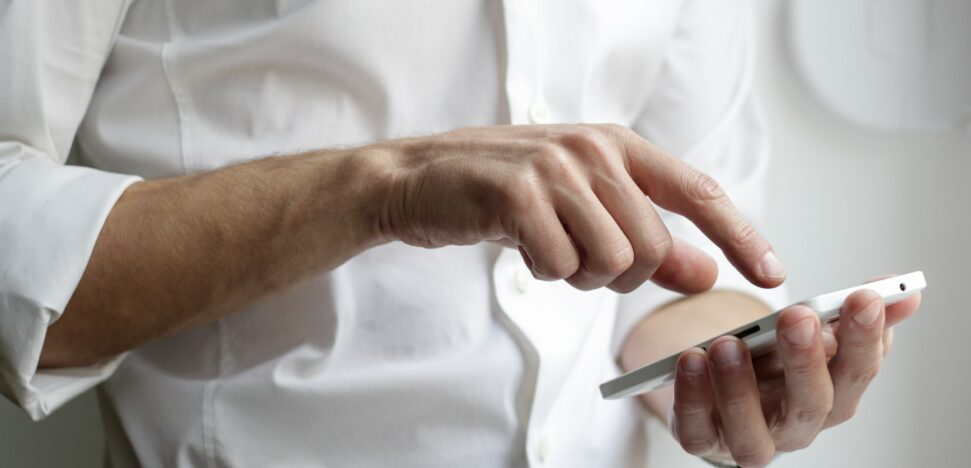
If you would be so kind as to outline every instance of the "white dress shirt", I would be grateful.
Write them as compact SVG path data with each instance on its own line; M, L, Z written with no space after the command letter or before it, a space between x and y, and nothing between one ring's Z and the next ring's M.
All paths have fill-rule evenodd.
M450 466L640 466L645 462L644 413L635 399L605 402L596 385L617 374L616 356L630 326L647 312L678 296L649 284L624 297L606 291L578 292L565 284L534 281L516 252L489 244L428 250L394 243L370 249L337 268L267 298L220 321L146 345L94 367L36 371L46 328L60 317L83 272L105 218L120 194L135 181L217 169L237 161L324 147L339 147L476 125L558 122L616 122L627 126L718 179L751 220L759 219L766 159L765 133L751 98L752 47L749 2L701 0L448 0L250 0L83 0L0 0L0 391L38 420L87 388L100 384L110 465L159 467ZM782 296L750 287L688 222L665 212L671 231L716 254L721 268L718 287L747 291L779 306Z

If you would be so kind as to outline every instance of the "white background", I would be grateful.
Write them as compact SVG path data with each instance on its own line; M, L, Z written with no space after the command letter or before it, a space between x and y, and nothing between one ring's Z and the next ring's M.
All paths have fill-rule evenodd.
M810 449L781 457L772 467L946 467L971 466L971 339L971 315L965 295L971 292L971 186L971 128L935 136L898 135L868 132L838 119L810 95L789 59L784 27L785 1L759 0L759 56L758 84L773 140L768 223L763 228L791 272L788 283L794 300L855 284L880 273L903 273L922 268L929 283L919 315L898 326L892 352L864 400L856 419L822 434ZM684 457L657 424L651 435L655 467L708 467Z
M965 182L971 174L971 129L933 136L871 133L840 120L810 96L791 65L782 28L784 0L759 0L760 53L758 83L774 140L768 223L763 227L789 268L793 299L852 285L874 275L923 269L929 281L923 308L914 319L897 327L895 347L854 421L824 433L810 449L781 458L773 467L894 467L971 465L971 450L965 446L970 435L971 343L965 336L971 329L971 316L960 292L971 290L971 196ZM90 392L39 424L32 423L8 402L0 403L0 467L60 466L101 467L102 437L95 400ZM653 425L652 456L655 467L707 467L683 454L658 425Z

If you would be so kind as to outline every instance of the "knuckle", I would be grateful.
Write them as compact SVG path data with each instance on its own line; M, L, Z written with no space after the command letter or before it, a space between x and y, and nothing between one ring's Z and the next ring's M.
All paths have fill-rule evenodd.
M793 452L805 449L811 445L815 438L814 436L812 437L801 437L776 444L776 450L783 452Z
M590 126L576 126L559 136L559 141L562 146L576 155L591 162L596 162L610 159L611 153L603 135Z
M545 279L554 280L559 280L567 278L574 274L577 270L578 266L578 262L571 260L566 260L562 261L554 261L549 266L545 267L543 271Z
M632 266L634 259L633 250L629 247L624 247L613 255L604 257L596 266L597 273L601 273L611 277L616 277L626 271Z
M727 396L718 404L723 413L734 414L739 414L744 412L749 406L750 398L746 395L738 395L734 396Z
M628 127L614 122L606 123L598 125L605 131L616 134L624 134L627 132L632 131Z
M757 230L751 224L743 223L739 228L734 230L730 240L731 244L739 247L751 244L757 240L760 236Z
M608 288L615 292L622 294L628 294L638 289L648 278L643 279L639 278L635 279L625 278L623 281L615 281L608 285Z
M538 143L536 152L537 156L533 161L533 168L538 174L547 179L554 179L571 170L572 162L567 152L554 143L546 141Z
M850 384L856 387L868 385L876 376L879 371L879 364L873 364L852 370L847 373L847 377Z
M700 171L693 171L688 177L687 186L689 191L689 195L697 202L703 204L715 204L720 203L727 199L727 196L719 183L712 177Z
M685 452L696 456L705 454L711 452L714 448L715 444L713 440L698 434L687 434L681 436L680 445Z
M676 397L673 406L673 410L679 420L696 420L706 418L710 416L710 409L703 405L701 405L683 398Z
M538 203L540 196L540 187L535 177L529 171L521 171L510 176L500 187L499 191L502 205L508 208L512 213L520 215L527 215L532 214Z
M791 373L793 377L797 377L803 380L812 379L819 371L820 366L824 364L818 361L811 356L799 356L786 366L787 372Z
M856 405L850 405L841 409L841 410L832 412L829 416L829 421L832 425L836 425L841 424L855 417L858 409Z
M575 125L570 127L569 131L564 134L567 136L575 136L580 138L580 141L595 141L600 135L600 133L595 126L589 125Z
M604 134L612 137L620 141L629 141L634 138L641 139L640 135L628 127L617 123L604 123L597 126Z
M670 253L673 246L673 241L670 235L665 232L662 236L658 236L654 239L648 240L645 245L636 255L636 261L638 265L647 268L654 268L663 263Z
M598 288L599 284L591 278L589 274L583 271L583 266L572 275L566 278L566 282L573 287L581 291L591 291Z
M743 466L755 466L757 467L764 466L771 462L774 455L774 451L756 448L745 448L736 452L732 451L732 456L736 464Z
M806 424L814 424L824 420L828 415L831 409L831 404L827 402L815 404L804 408L799 408L792 412L792 417L795 422Z
M535 141L535 153L542 157L551 157L557 155L563 151L563 148L559 145L555 139L549 138L542 138Z
M546 137L540 137L531 139L523 144L522 151L526 154L539 158L550 156L561 150L561 149L554 139Z

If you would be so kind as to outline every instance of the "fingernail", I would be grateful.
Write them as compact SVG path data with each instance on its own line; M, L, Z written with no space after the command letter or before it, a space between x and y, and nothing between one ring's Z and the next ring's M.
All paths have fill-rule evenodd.
M739 363L741 359L741 349L738 343L734 340L726 340L719 343L711 349L712 358L716 365L723 366L733 365Z
M762 259L760 266L762 276L774 279L781 279L786 277L786 271L785 267L781 261L773 251L769 250L765 254Z
M807 318L798 322L784 333L785 338L794 346L799 347L806 347L810 346L815 335L816 323L812 318Z
M705 369L705 358L696 352L687 352L681 360L681 365L682 371L688 374L701 374Z
M875 300L870 303L862 310L859 311L852 316L853 321L862 326L868 326L873 324L879 317L882 302L879 300Z

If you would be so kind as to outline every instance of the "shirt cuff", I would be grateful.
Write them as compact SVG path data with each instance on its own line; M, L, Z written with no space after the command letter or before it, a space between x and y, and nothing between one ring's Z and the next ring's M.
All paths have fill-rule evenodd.
M0 218L0 351L0 393L23 408L35 420L43 418L67 401L110 376L123 356L90 367L36 371L48 327L60 317L81 278L106 218L119 197L131 184L141 179L74 166L62 166L42 157L15 157L0 162Z
M47 369L40 369L31 377L27 387L22 390L22 397L16 403L35 421L41 420L78 395L102 382L112 375L127 353L119 355L91 366L71 368Z

